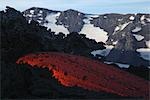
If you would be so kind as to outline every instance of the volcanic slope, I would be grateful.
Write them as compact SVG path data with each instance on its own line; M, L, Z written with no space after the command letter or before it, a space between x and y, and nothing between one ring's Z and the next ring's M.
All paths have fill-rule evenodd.
M121 96L128 97L141 97L148 98L148 92L149 82L143 79L128 73L109 65L107 65L101 62L80 56L71 55L63 53L49 52L40 52L42 53L30 54L26 55L18 59L16 63L19 64L24 64L26 63L34 67L36 66L44 68L46 67L52 72L54 77L63 85L69 87L77 86L82 88L99 92L104 91L109 93L113 93Z

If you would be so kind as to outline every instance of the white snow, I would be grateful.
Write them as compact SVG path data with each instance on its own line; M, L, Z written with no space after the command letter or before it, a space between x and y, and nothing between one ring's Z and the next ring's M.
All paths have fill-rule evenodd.
M142 15L140 19L142 22L145 18L145 15Z
M38 19L43 20L43 17L39 17Z
M150 62L150 48L142 48L135 50L140 53L141 57L146 60L149 60Z
M39 13L43 13L42 9L41 11L40 9Z
M145 42L147 43L146 44L149 49L150 47L150 40Z
M147 21L150 22L150 18L146 18Z
M144 22L145 16L146 15L142 15L140 19L142 24L146 25L145 24L145 20Z
M104 16L105 20L107 17L108 16Z
M107 39L108 39L107 32L106 32L102 29L101 29L98 27L94 27L94 25L90 24L84 24L84 25L81 31L79 32L82 34L86 34L86 38L87 37L91 39L94 39L98 42L102 41L102 42L106 43Z
M112 49L115 47L111 45L105 45L106 49L100 50L95 50L90 53L94 56L96 56L96 54L103 56L107 56L111 50Z
M123 37L126 35L123 33L122 36Z
M124 19L118 19L118 21L122 21Z
M112 64L113 62L104 61L105 64Z
M43 21L40 20L36 20L40 23Z
M117 41L116 41L111 44L115 45L119 42Z
M34 15L28 14L26 14L26 17L32 17Z
M134 16L129 16L131 17L128 19L133 20L136 18Z
M142 31L141 30L142 28L138 26L136 28L131 31L135 33L136 32Z
M96 14L88 14L90 15L85 15L85 17L90 18L96 18L100 16Z
M130 65L126 64L117 63L111 62L104 61L106 62L103 63L109 64L113 64L113 63L117 65L121 68L129 68Z
M119 28L121 27L117 26L116 25L115 32L119 30L121 29Z
M79 33L82 34L86 34L86 38L87 37L91 39L94 39L98 42L102 41L102 42L106 43L106 42L108 38L107 33L108 35L108 33L104 31L105 30L98 28L100 27L94 27L94 25L92 24L90 24L90 19L92 18L89 17L83 20L85 23L83 27Z
M46 26L49 30L50 29L56 33L57 35L59 32L63 32L65 34L69 34L69 32L67 28L66 28L62 25L56 25L57 20L55 19L61 14L59 13L55 13L57 14L53 13L49 15L45 18L48 22L49 23L46 23L42 26Z
M40 13L36 14L39 16L42 16L42 14Z
M30 13L33 14L34 14L34 10L30 10Z
M82 15L80 14L82 13L78 13L78 16Z
M145 36L135 34L132 35L138 40L136 41L140 41L145 38L143 37Z
M87 19L83 19L84 23L86 24L90 24L90 19L86 18Z
M28 20L28 23L32 22L30 21L32 20Z
M120 30L122 30L130 23L132 22L126 22L128 23L124 23L123 25L120 25Z
M129 68L130 65L127 64L115 63L116 64L121 68Z
M121 25L121 24L117 26L116 27L113 33L113 36L116 32L117 31L121 31L130 23L132 22L127 22L125 23Z

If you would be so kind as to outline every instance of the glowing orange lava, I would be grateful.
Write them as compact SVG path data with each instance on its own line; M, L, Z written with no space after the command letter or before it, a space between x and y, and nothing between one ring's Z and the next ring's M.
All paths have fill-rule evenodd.
M64 54L65 53L46 52L48 53L43 53L29 54L25 56L18 59L17 63L20 64L25 63L29 64L34 67L36 66L44 68L46 67L50 69L49 70L53 72L53 75L62 85L70 87L75 86L81 87L85 89L96 91L104 91L109 93L113 93L121 96L140 97L148 97L149 91L148 92L149 82L143 79L121 70L112 66L102 63L98 61L92 60L91 59L79 56Z

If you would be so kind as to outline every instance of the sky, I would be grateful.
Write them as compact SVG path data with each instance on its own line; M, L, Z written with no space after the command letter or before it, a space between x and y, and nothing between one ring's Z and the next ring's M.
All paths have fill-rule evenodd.
M51 10L58 10L63 11L69 9L73 9L86 13L91 14L95 14L112 13L125 13L123 14L130 13L150 13L150 0L0 0L0 10L4 10L6 6L10 6L20 11L23 11L29 8L34 7L38 7L47 8Z

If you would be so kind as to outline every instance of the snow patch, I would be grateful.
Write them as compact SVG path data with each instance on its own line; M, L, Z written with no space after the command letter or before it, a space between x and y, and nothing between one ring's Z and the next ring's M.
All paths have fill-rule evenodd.
M140 55L143 59L148 60L150 61L150 48L142 48L135 50L140 53Z
M140 19L142 24L146 25L145 24L145 20L144 22L145 18L145 15L142 15Z
M90 18L96 18L100 16L96 14L88 14L90 15L85 15L85 17Z
M136 18L134 16L129 16L131 17L128 19L133 20Z
M103 56L107 56L114 47L115 46L109 45L105 45L106 49L100 50L95 50L90 53L94 56L99 55Z
M86 24L90 24L90 19L86 18L87 19L83 19L84 23Z
M150 22L150 18L146 18L147 21Z
M40 13L36 14L39 16L42 16L42 14Z
M31 23L31 20L28 20L28 23Z
M136 32L142 31L140 30L143 28L140 27L137 27L131 31L135 33Z
M142 22L145 18L145 15L142 15L140 19Z
M39 13L43 13L42 9L41 11L40 9Z
M128 25L130 25L128 24L132 22L126 22L128 23L124 23L123 25L120 25L120 30L122 30Z
M116 41L111 44L115 45L119 42L117 41Z
M104 19L108 18L106 17L108 16L104 16Z
M149 49L150 47L150 40L145 42L147 43L146 44Z
M40 23L43 21L40 20L36 20Z
M121 68L129 68L130 65L126 64L119 63L109 62L105 61L104 63L109 64L115 64L119 66Z
M29 14L24 15L27 17L32 17L34 15Z
M30 10L30 13L33 14L34 14L34 10Z
M124 19L118 19L118 21L122 21Z
M143 37L145 36L135 34L132 35L138 40L136 41L140 41L145 38Z
M39 17L38 19L43 20L43 17Z
M82 15L80 14L82 13L78 13L78 16Z
M102 41L102 42L106 43L106 42L108 38L107 33L108 35L108 33L104 31L105 30L98 28L100 27L94 27L94 25L90 24L84 24L84 25L81 31L79 32L82 34L86 34L86 38L87 37L91 39L94 39L98 42Z
M128 22L126 23L125 23L121 25L121 24L117 26L116 27L113 33L114 35L116 32L117 31L121 31L130 23L132 22Z
M122 34L122 37L126 36L124 35L126 34Z
M56 20L61 13L53 13L51 14L45 17L47 18L44 18L49 22L44 24L45 25L42 25L47 27L47 29L51 29L53 31L57 34L60 32L63 32L65 34L69 34L69 32L67 28L66 28L62 25L56 25L57 20Z
M121 27L117 26L116 25L115 32L120 30L120 28Z

